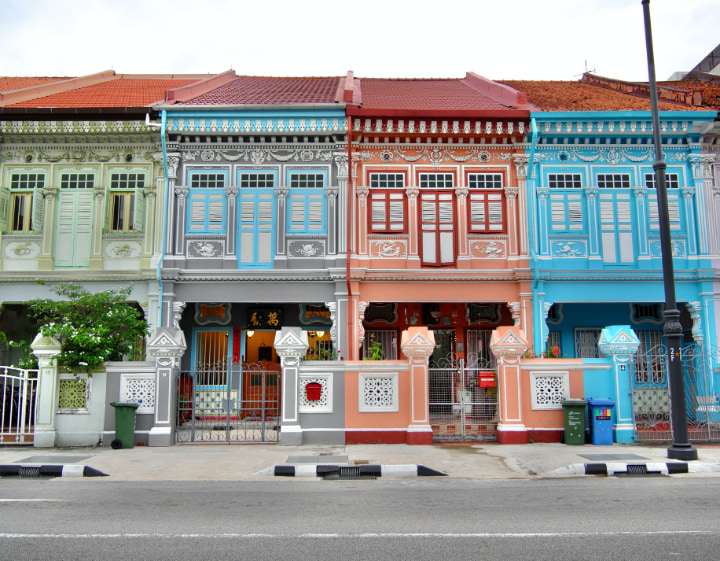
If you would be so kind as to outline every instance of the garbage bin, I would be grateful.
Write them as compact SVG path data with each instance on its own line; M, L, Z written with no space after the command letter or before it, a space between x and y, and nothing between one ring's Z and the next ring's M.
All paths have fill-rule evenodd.
M567 399L562 402L564 417L564 436L565 444L572 445L585 445L585 431L586 421L585 410L587 403L584 399Z
M613 445L613 432L612 409L615 405L614 401L609 399L589 398L588 401L590 437L592 445Z
M112 449L129 448L134 448L135 432L135 413L140 404L135 402L112 402L109 404L115 408L115 438L111 443Z

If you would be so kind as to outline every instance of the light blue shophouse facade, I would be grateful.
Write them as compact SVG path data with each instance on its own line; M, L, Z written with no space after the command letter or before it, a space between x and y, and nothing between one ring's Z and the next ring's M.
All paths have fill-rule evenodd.
M529 147L528 193L529 239L534 280L533 342L536 352L558 345L564 357L597 358L601 329L611 325L629 326L639 337L638 364L647 369L647 357L661 346L665 295L662 274L659 222L653 165L654 157L650 111L604 112L533 112ZM712 187L702 173L701 139L716 118L716 111L662 111L660 117L663 151L667 165L668 195L676 293L686 343L705 350L716 341L717 324L708 228L708 207L712 199ZM663 373L638 372L635 382L668 386ZM691 399L718 386L714 378L693 389ZM585 388L592 388L594 381L587 379Z

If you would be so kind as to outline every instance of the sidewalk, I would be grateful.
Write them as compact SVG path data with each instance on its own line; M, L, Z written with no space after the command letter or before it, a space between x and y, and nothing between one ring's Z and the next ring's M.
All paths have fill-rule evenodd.
M676 461L667 459L667 446L652 446L617 444L606 446L549 444L503 445L489 443L418 446L382 444L372 445L312 445L300 446L203 444L153 448L140 446L130 449L114 450L110 447L62 448L0 447L0 468L23 466L70 466L68 473L81 476L83 465L110 476L91 478L95 481L184 480L283 480L273 472L274 466L295 466L297 473L308 475L314 465L364 465L390 467L422 466L458 479L496 479L576 476L585 474L585 465L595 466L593 473L602 473L603 465L609 474L626 471L627 465L646 466L648 472ZM690 473L681 476L720 476L720 446L697 445L699 461L688 463ZM388 469L382 474L391 477L408 477L408 471Z

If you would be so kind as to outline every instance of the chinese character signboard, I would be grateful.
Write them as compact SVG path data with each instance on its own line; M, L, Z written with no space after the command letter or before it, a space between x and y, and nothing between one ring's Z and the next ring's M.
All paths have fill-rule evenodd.
M272 329L279 330L282 326L282 310L279 308L252 308L248 310L247 321L248 329Z

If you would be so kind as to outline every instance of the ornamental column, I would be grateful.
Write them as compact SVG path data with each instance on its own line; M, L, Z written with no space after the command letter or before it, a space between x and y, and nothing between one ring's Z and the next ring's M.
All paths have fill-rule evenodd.
M275 350L281 362L282 374L282 414L279 441L279 445L302 445L302 428L300 423L298 411L299 379L299 369L300 361L305 355L309 346L307 332L297 327L284 327L276 333L274 343Z
M640 345L640 341L630 326L609 326L602 330L598 343L598 349L605 355L612 358L614 387L616 402L614 414L614 441L620 443L630 443L635 442L635 431L631 381L634 371L635 356ZM608 396L587 396L603 398Z
M503 326L493 331L491 339L490 348L497 360L498 400L498 416L497 439L500 444L526 444L528 440L527 429L524 423L521 369L521 359L529 347L523 330L516 326Z
M58 371L56 357L60 354L62 347L59 341L52 337L46 337L39 333L31 344L31 348L38 361L39 372L36 393L36 403L35 430L33 446L48 448L55 446L56 436L56 430L54 422L58 399Z
M149 430L148 446L169 446L174 444L174 434L176 423L175 417L177 398L177 377L181 359L187 347L183 331L175 327L161 327L156 329L147 346L148 353L156 359L156 401L153 427Z
M433 434L429 419L429 358L432 354L435 347L435 340L433 332L429 331L427 327L410 327L402 333L401 346L402 353L410 360L410 423L407 430L407 444L433 444Z

